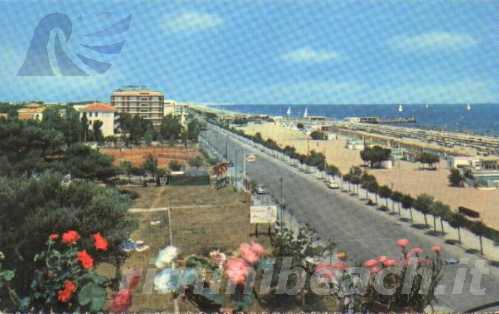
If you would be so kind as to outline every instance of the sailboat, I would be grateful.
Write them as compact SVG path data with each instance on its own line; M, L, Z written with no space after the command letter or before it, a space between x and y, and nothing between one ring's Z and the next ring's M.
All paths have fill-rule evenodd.
M308 109L306 106L303 116L303 118L307 118L308 116Z
M429 104L426 104L425 108L428 109L429 109Z
M469 104L467 104L466 110L469 111L471 111L471 105Z
M291 114L291 107L289 106L286 112L286 114L289 118Z
M399 112L403 112L403 106L400 104L398 108L398 110Z

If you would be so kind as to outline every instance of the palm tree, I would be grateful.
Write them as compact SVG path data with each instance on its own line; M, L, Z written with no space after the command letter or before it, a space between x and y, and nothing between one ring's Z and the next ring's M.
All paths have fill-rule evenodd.
M483 248L483 244L482 237L485 235L486 231L486 226L480 221L475 221L477 222L473 222L471 226L471 231L476 235L479 237L480 249L480 253L483 257L484 253Z
M410 195L407 194L403 195L403 196L401 200L402 206L404 209L408 209L410 213L410 217L411 223L414 221L413 218L412 207L414 200Z
M395 202L398 204L398 212L399 216L401 216L401 212L400 203L403 197L403 194L397 191L394 191L391 196L392 202L393 207Z

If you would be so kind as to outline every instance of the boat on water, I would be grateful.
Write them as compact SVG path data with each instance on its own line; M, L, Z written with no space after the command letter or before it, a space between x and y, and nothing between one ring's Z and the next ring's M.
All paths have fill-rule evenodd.
M466 110L469 111L471 111L471 105L469 104L467 104Z
M426 104L425 107L427 109L429 109L430 105L429 107L429 104Z
M403 112L403 106L400 104L398 108L398 110L399 112Z
M289 118L291 115L291 107L289 106L286 112L286 114Z
M307 118L308 116L308 107L306 107L303 115L303 118Z

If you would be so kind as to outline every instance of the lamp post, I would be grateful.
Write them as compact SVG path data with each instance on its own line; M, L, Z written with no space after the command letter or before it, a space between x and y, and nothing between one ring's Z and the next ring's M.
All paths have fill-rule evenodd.
M284 186L283 181L284 181L282 176L281 175L280 180L281 193L280 208L280 221L282 227L284 220L283 213L284 215L284 208L285 204L284 197Z

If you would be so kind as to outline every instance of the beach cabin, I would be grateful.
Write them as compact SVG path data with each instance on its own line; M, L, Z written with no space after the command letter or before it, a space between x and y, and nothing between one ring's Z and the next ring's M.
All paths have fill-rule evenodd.
M462 156L449 156L447 160L449 168L453 169L462 168L471 168L478 169L480 166L480 159L476 157Z

